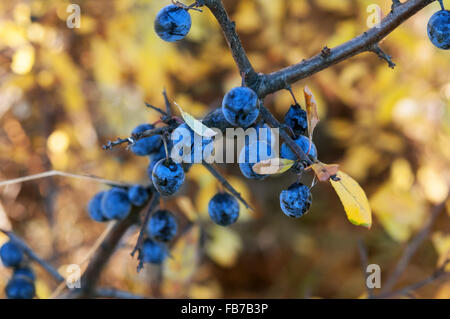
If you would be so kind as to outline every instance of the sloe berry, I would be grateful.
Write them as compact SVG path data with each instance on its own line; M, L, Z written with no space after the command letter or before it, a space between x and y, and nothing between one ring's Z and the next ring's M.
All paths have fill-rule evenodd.
M159 193L164 196L169 196L175 194L180 188L184 182L185 178L184 170L181 165L176 163L172 159L163 159L156 163L153 169L151 177L154 186Z
M166 210L159 210L152 215L149 221L147 226L147 230L150 236L154 239L158 241L167 242L171 240L176 234L177 230L177 223L175 218L173 214Z
M105 193L102 198L101 207L103 215L108 219L113 219L122 220L126 218L130 212L131 208L131 204L129 200L127 191L121 188L114 187Z
M154 152L158 151L162 143L162 139L158 134L153 136L145 137L136 141L135 144L131 146L131 151L135 154L139 156L144 156L149 155ZM142 124L133 129L132 134L136 134L144 132L148 130L154 129L154 126L150 124Z
M254 172L252 168L254 164L267 159L273 157L274 153L270 145L265 142L258 140L249 145L248 144L243 147L239 156L239 166L242 174L248 179L261 180L267 177L269 175L261 175ZM266 154L263 154L262 150L265 146L266 150Z
M450 50L450 10L441 10L432 15L428 23L427 30L429 38L434 45L439 48L445 50Z
M8 299L32 299L35 294L35 288L33 282L30 280L25 278L13 277L8 283L5 289L6 295Z
M223 226L228 226L236 222L239 216L239 204L235 198L231 195L227 193L217 193L209 202L208 207L209 215L212 220L217 224Z
M222 111L225 118L229 123L235 126L246 128L250 126L255 122L258 117L259 113L259 106L258 97L256 93L252 90L246 87L237 87L230 90L225 96L222 102Z
M11 241L9 241L2 246L0 250L0 256L3 263L6 267L15 267L19 265L22 261L24 256L22 251L18 245Z
M299 183L293 183L287 190L283 190L280 194L280 205L283 212L286 215L293 218L298 218L304 215L308 210L311 204L312 200L311 192L309 187L303 184Z
M141 185L134 185L128 189L128 196L129 200L133 205L137 206L141 206L145 204L149 197L148 190L147 192L146 188Z
M186 9L179 7L175 5L169 5L160 10L156 17L154 25L155 30L159 37L164 40L168 42L172 42L180 40L184 38L188 33L191 27L191 17L189 13Z
M316 147L312 141L310 151L309 148L309 143L310 145L309 139L308 137L301 135L294 139L294 140L298 146L302 149L304 153L310 156L314 158L317 158L317 151ZM283 143L281 147L280 154L281 157L287 159L294 160L298 159L297 158L295 154L286 144L287 143ZM309 154L308 153L309 149Z
M292 130L295 135L302 135L307 133L308 125L307 119L307 115L306 111L302 109L300 105L296 104L292 105L286 114L284 120L285 124L289 126Z
M166 247L163 243L159 243L150 239L146 239L143 244L141 252L142 256L142 262L146 263L159 264L163 263L166 258L167 258L168 254L167 248Z
M106 192L107 191L102 191L94 195L88 204L88 211L89 215L94 221L101 222L107 221L108 219L104 216L101 205L103 197Z

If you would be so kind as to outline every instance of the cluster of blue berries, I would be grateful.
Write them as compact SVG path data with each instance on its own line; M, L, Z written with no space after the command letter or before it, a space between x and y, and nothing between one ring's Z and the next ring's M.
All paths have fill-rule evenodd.
M35 294L35 287L34 283L36 278L34 272L27 265L28 261L27 261L23 252L19 246L12 241L9 241L0 248L0 257L4 266L13 268L13 273L12 277L7 284L5 291L7 298L12 299L32 299Z
M442 10L435 13L430 19L427 26L427 30L428 36L432 43L437 47L444 50L450 50L450 11L445 9L442 0L440 0Z
M124 188L114 187L106 191L102 191L93 196L88 205L87 209L89 214L92 219L98 222L105 222L111 220L124 220L129 214L133 205L138 207L143 206L147 201L150 196L146 187L139 185L134 185L127 189Z

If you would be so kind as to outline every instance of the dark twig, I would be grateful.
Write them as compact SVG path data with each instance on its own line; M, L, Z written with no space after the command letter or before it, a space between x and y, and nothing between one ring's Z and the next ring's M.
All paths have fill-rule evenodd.
M149 206L143 221L138 237L136 244L134 248L131 253L131 255L133 258L136 252L140 252L144 238L145 230L146 230L146 226L152 213L159 203L160 196L158 192L155 191L151 200L151 202Z
M397 264L392 273L388 278L383 286L381 293L386 293L392 290L392 289L398 281L414 255L419 247L428 236L434 223L438 217L445 207L446 200L433 208L430 216L428 221L423 227L409 243L405 249Z
M143 296L136 295L129 292L119 290L112 288L98 288L97 290L96 288L94 295L97 297L104 298L125 299L148 299Z
M359 240L358 241L358 246L360 257L362 269L363 274L365 278L364 282L367 290L368 298L371 299L373 298L373 289L367 286L367 281L368 275L367 271L368 261L368 255L367 248L363 241L361 239Z
M130 137L124 138L119 138L115 141L108 141L102 148L105 150L110 150L114 147L121 144L126 143L129 145L133 145L137 141L143 138L152 136L157 135L161 135L167 132L173 131L174 127L170 125L169 126L165 126L144 131L140 133L134 134L133 133Z
M52 266L37 255L24 241L12 232L0 229L0 231L9 237L11 241L21 248L21 249L29 258L37 263L57 281L62 282L66 279Z
M397 296L408 295L413 291L421 288L429 284L438 279L445 279L450 278L450 273L446 271L446 267L447 267L450 261L448 258L441 267L435 271L432 275L427 278L423 280L406 287L394 292L381 294L375 297L379 299L390 298Z
M370 51L374 52L380 59L385 60L390 68L394 69L396 65L392 60L390 55L388 55L382 50L378 44L374 44L370 49Z
M225 189L226 189L240 201L245 205L248 209L253 210L253 209L242 197L240 193L236 191L226 179L209 163L203 162L203 166L222 184Z
M166 89L164 87L163 92L163 94L165 102L166 112L165 112L168 117L171 117L172 115L171 103L170 102L168 98Z
M145 101L145 105L150 108L160 113L161 115L165 116L169 115L166 112L161 109L146 102Z

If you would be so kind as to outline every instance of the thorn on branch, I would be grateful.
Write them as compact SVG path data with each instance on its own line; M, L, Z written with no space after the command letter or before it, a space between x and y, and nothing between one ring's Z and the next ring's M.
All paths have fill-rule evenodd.
M385 60L390 68L394 69L396 65L392 60L390 55L388 55L382 50L378 44L375 44L371 46L370 51L371 51L376 54L380 59Z
M392 11L396 10L394 9L396 8L401 5L401 4L400 0L392 0L391 12Z
M169 115L164 111L161 109L150 104L146 102L145 101L145 105L150 108L157 111L158 112L164 116L165 116Z

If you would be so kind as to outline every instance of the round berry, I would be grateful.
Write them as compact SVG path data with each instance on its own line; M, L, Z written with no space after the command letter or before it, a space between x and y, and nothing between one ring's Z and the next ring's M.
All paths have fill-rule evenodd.
M147 201L149 197L148 190L147 192L146 188L141 185L133 185L128 191L128 196L129 200L132 204L136 206L140 206L144 205Z
M310 156L314 158L317 158L317 151L316 147L313 142L312 144L311 142L311 147L309 147L310 143L308 137L301 135L294 139L294 140L298 146L302 149L304 153L309 155ZM281 147L280 154L281 157L286 159L295 160L297 159L297 157L293 151L285 144L287 143L283 143ZM309 150L309 154L308 154L308 150Z
M167 242L174 238L176 234L177 230L177 223L175 218L173 214L166 210L159 210L152 215L149 221L147 226L147 230L150 236L154 239L158 241Z
M33 282L28 279L23 278L13 277L8 283L5 289L6 295L8 299L32 299L35 294L35 288Z
M274 156L274 153L270 145L265 142L259 140L250 144L246 144L242 149L239 156L239 166L242 174L248 179L261 180L267 177L269 175L261 175L256 173L252 170L253 165L259 162L270 158ZM265 154L262 153L265 148Z
M289 126L292 130L295 135L302 135L307 133L308 125L307 119L307 115L306 111L302 109L300 105L296 104L292 105L286 114L284 120L285 124Z
M162 264L169 254L165 245L161 243L159 243L150 239L146 239L143 244L141 252L142 262L147 263L158 264Z
M255 122L258 117L259 113L259 106L258 97L256 93L252 90L246 87L236 87L229 91L225 96L222 103L222 111L224 115L226 120L231 124L235 126L246 128L250 126Z
M36 278L34 272L29 268L16 268L13 273L13 277L20 278L29 279L27 280L34 281Z
M428 23L427 30L429 38L434 45L439 48L445 50L450 50L450 10L441 10L432 15Z
M158 151L162 143L162 138L158 135L154 135L137 140L134 145L131 146L131 151L135 154L139 156L144 156L149 155L154 152ZM133 129L132 134L136 134L144 132L155 128L150 124L142 124Z
M127 191L121 188L117 188L115 187L106 192L103 197L101 204L102 211L104 216L108 219L113 219L122 220L127 217L131 210L131 204L129 200Z
M191 17L189 13L186 9L179 7L175 5L170 5L165 7L157 14L154 25L155 30L159 37L164 40L168 42L172 42L180 40L184 38L188 33L191 27Z
M89 203L88 202L88 207L87 207L89 215L93 220L99 222L103 222L108 220L103 214L103 212L101 206L102 201L103 197L106 192L107 191L102 191L93 196Z
M184 182L185 178L183 167L179 164L175 163L172 159L163 159L156 163L153 169L151 178L154 186L159 193L164 196L169 196L175 194L180 188Z
M209 201L208 208L210 218L217 224L223 226L228 226L235 223L239 216L239 204L235 198L231 195L227 193L218 193Z
M22 251L19 246L14 243L11 241L9 241L2 246L0 250L0 256L3 263L6 267L15 267L19 265L22 261L24 257Z
M212 138L203 137L197 134L185 123L183 123L176 128L172 133L171 137L171 141L173 146L172 151L179 153L171 154L171 158L178 162L187 163L201 163L211 157L213 150L214 144Z
M311 204L312 200L311 192L309 187L303 184L299 183L293 183L287 190L283 190L280 195L280 205L283 212L286 215L293 218L298 218L304 215L308 210Z

